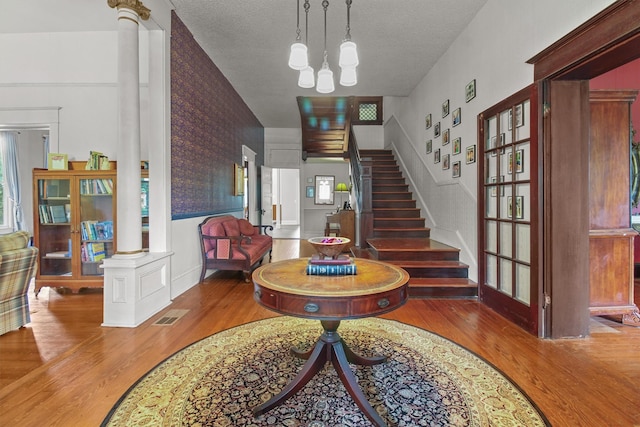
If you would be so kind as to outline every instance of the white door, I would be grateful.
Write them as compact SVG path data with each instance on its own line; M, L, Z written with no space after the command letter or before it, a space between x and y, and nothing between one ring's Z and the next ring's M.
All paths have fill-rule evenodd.
M261 225L272 225L273 221L272 206L273 206L272 193L272 168L261 165Z

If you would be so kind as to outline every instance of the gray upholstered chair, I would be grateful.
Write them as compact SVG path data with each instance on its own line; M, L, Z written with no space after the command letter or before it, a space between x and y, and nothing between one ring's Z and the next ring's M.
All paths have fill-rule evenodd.
M30 281L35 275L37 267L38 253L38 248L28 246L30 235L24 231L20 231L0 236L0 335L19 328L30 322L29 304L27 294Z

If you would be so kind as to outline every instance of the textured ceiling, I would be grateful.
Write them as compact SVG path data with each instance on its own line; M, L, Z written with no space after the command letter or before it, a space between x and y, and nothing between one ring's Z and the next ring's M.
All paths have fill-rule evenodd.
M265 127L299 127L300 119L295 96L319 96L315 89L302 89L297 86L298 73L287 66L289 47L296 37L296 0L171 0L177 14L190 30L195 38L229 80ZM344 0L330 0L327 16L327 47L329 64L335 75L336 91L330 95L383 96L408 96L417 85L488 0L353 0L351 11L351 35L359 50L358 85L348 88L339 87L338 47L346 32L346 5ZM23 0L14 2L3 1L0 7L0 32L115 30L115 12L107 6L107 0ZM311 65L317 70L321 67L324 39L324 15L320 0L311 0L308 41ZM301 27L304 40L304 11L301 0Z

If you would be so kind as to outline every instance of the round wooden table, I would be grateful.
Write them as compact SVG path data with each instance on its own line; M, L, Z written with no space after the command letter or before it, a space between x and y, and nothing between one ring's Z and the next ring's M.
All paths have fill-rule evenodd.
M367 400L348 364L372 365L386 362L386 356L364 357L350 350L337 331L341 320L369 317L392 311L405 303L408 297L408 284L409 276L403 269L387 263L364 259L355 259L357 274L336 276L307 275L305 270L310 258L301 258L267 264L255 270L252 277L254 284L254 298L261 305L276 312L287 315L320 320L324 331L313 348L305 352L292 348L293 355L307 360L299 373L280 393L252 410L255 416L266 413L292 396L314 377L324 366L327 361L332 363L345 387L357 405L375 426L386 425Z

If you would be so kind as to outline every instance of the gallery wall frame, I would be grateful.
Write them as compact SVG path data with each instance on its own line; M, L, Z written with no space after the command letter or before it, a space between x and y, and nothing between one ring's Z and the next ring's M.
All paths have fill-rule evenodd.
M319 175L315 175L314 198L314 204L319 205L334 205L334 199L335 176Z
M465 86L465 102L469 102L476 97L476 80L474 79Z

